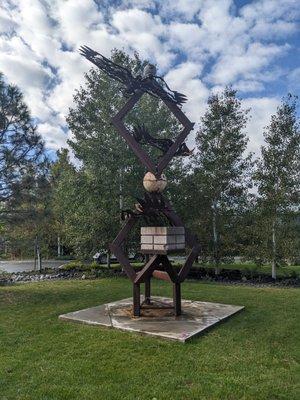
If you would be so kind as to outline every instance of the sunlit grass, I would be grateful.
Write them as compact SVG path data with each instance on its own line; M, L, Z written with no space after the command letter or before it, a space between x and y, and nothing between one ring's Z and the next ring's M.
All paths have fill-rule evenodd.
M299 317L300 293L298 289L269 288L258 288L199 283L190 281L183 284L183 298L247 306L245 310L212 330L207 334L186 344L171 342L110 329L68 323L58 320L58 315L64 313L131 296L131 284L126 278L112 278L89 281L63 281L22 284L13 286L0 287L0 337L1 345L0 368L0 399L25 399L36 400L85 399L106 400L123 399L134 400L237 399L299 399L296 385L300 378L297 373L299 350ZM153 286L156 295L172 295L167 283L156 282Z

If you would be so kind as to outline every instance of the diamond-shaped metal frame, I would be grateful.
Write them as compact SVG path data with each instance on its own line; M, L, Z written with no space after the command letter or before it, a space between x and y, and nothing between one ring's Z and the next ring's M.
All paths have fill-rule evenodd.
M125 126L123 120L125 117L133 108L145 92L138 91L132 96L130 98L116 115L111 119L119 134L123 137L144 166L151 172L157 176L160 176L163 171L167 166L179 147L184 141L189 133L193 129L194 125L185 115L177 105L165 99L161 99L184 127L174 142L160 160L156 166L149 156Z

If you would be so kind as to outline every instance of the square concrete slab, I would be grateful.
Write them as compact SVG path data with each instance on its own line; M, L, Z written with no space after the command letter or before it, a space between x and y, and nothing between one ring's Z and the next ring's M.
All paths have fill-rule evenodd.
M176 340L184 342L203 332L240 311L245 308L241 306L187 300L182 300L182 315L178 317L173 316L172 299L161 297L152 297L150 306L143 305L141 317L136 318L132 316L132 298L122 300L93 307L65 314L59 316L60 320L75 322L92 325L99 325L148 335L157 336L161 338Z

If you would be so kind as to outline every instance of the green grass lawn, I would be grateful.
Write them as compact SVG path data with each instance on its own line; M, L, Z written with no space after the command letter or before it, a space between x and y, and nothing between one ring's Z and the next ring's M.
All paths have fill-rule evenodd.
M166 341L111 329L69 323L58 320L59 314L131 296L131 284L126 278L112 278L89 281L65 281L19 284L12 286L0 287L0 399L45 400L78 399L113 400L118 399L139 400L242 399L269 400L282 399L295 400L300 398L299 385L297 390L297 380L299 383L299 319L300 289L270 288L258 288L239 286L226 286L189 281L183 284L183 298L227 303L247 306L245 310L202 336L186 344ZM163 282L154 282L155 295L171 295L169 285Z

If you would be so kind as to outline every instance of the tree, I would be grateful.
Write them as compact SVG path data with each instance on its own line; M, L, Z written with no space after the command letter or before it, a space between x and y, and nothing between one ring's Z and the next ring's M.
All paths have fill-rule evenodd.
M20 191L22 179L24 175L28 175L29 170L33 171L40 167L45 162L44 144L34 125L27 106L23 100L23 95L17 87L6 83L3 78L2 74L0 74L0 202L7 201L15 191Z
M234 242L233 234L238 225L238 218L241 214L246 199L247 189L250 185L251 155L244 157L244 153L246 149L248 140L244 131L248 118L248 110L244 110L240 101L236 96L236 91L228 86L221 94L212 94L208 100L208 108L203 117L196 138L197 151L193 160L194 174L190 177L194 190L194 202L198 215L198 224L203 235L210 231L207 241L208 253L211 253L218 274L220 260L232 246Z
M71 198L77 209L67 221L68 226L66 230L68 239L82 255L88 255L100 248L107 248L109 244L117 233L120 227L120 209L126 208L132 209L135 202L134 196L142 195L142 181L145 171L133 153L111 124L111 117L122 107L126 100L123 95L124 86L110 79L105 73L98 69L91 69L86 76L85 86L76 91L73 107L69 111L67 120L73 136L69 144L75 155L80 162L80 166L66 185L65 190L70 193ZM125 122L130 130L134 124L144 123L153 135L173 137L178 134L180 126L167 107L157 99L145 94L140 100L138 104L127 117ZM137 55L131 58L123 52L115 50L112 54L112 60L131 69L135 73L141 70L144 65ZM155 157L159 156L155 149L145 146L148 153Z
M260 212L260 216L259 231L265 258L271 261L272 267L272 277L276 280L276 268L280 261L295 254L296 246L296 237L292 235L293 231L291 224L288 222L293 222L294 228L299 208L300 170L300 141L299 122L296 115L297 98L290 95L283 99L275 114L271 118L270 125L265 128L264 135L266 145L261 148L261 155L255 175L255 179L257 183L259 196L258 205Z
M31 235L37 235L43 225L45 215L44 202L46 194L48 168L48 161L45 154L44 143L36 129L27 106L23 100L23 95L17 87L6 83L0 73L0 199L1 209L0 214L3 233L13 246L12 252L29 255L33 246L27 245L35 240Z

